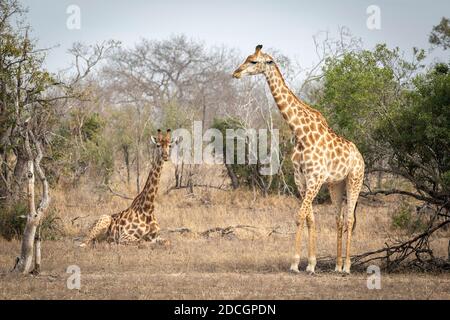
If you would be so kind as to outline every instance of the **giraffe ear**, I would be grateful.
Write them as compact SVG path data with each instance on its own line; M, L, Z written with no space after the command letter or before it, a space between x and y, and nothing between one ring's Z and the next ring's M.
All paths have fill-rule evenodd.
M153 136L151 136L150 140L152 141L150 142L156 145L157 143L157 141L155 137Z

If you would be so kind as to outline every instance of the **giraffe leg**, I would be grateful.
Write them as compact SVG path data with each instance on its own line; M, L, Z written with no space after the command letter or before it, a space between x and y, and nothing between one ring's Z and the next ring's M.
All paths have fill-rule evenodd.
M290 269L293 272L298 273L299 271L298 267L300 262L301 252L301 248L302 232L306 216L306 212L307 212L305 208L303 208L305 201L303 201L297 223L297 230L295 240L295 254Z
M302 172L300 168L295 165L294 166L295 171L294 176L294 180L300 195L301 200L303 200L305 198L306 192L306 181L305 177Z
M90 230L88 235L80 246L81 247L86 247L90 242L94 240L101 235L106 233L112 221L112 219L110 215L102 215L93 226Z
M316 181L308 181L304 199L303 199L299 214L298 221L298 226L295 239L295 254L291 265L290 270L297 273L299 272L298 267L300 261L301 253L301 246L302 234L304 223L308 215L313 215L312 206L312 202L317 194L323 182L323 177L319 177ZM316 263L315 250L315 239L316 235L315 233L314 218L308 218L309 220L308 224L310 251L309 262L307 270L309 272L313 271Z
M296 253L294 259L293 263L291 265L290 270L296 273L299 273L298 267L300 260L301 242L301 234L303 227L305 217L301 208L297 219L296 223L298 228L297 230L296 237L295 243L296 241L296 246L299 246L300 248L295 250ZM302 208L306 193L306 180L299 167L298 168L294 162L294 170L295 168L294 178L300 195L301 203L301 207Z
M140 240L139 238L134 235L134 233L123 232L119 235L118 244L125 245L139 244Z
M337 250L336 263L335 272L342 272L342 267L343 263L342 258L342 241L343 231L344 213L342 210L342 205L343 197L345 186L345 181L333 184L329 184L330 197L334 206L336 214L337 239Z
M352 234L355 215L355 209L356 205L363 182L363 173L356 176L349 175L347 179L347 228L346 251L346 258L344 267L343 272L349 274L350 272L351 261L350 258L350 250Z
M160 229L158 222L157 223L156 219L150 223L150 229L147 236L149 239L153 239L157 238L159 233Z
M306 217L306 219L308 230L309 239L308 250L308 265L306 269L307 272L312 274L315 272L316 260L316 251L315 253L316 245L316 238L315 221L314 214L311 207L311 209Z

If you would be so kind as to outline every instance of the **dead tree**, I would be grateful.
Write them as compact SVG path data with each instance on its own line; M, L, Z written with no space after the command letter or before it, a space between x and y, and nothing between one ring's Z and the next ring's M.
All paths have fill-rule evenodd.
M26 123L27 127L25 133L25 149L28 157L27 166L27 185L28 211L27 220L22 240L21 251L20 256L16 258L16 262L13 271L25 274L31 273L39 275L41 262L41 249L40 224L50 204L49 185L44 171L41 166L41 162L43 155L41 143L36 139ZM39 204L36 208L35 201L35 172L41 182L42 192L42 196ZM34 155L31 146L30 139L35 148L36 155ZM32 270L33 264L34 259L34 267Z

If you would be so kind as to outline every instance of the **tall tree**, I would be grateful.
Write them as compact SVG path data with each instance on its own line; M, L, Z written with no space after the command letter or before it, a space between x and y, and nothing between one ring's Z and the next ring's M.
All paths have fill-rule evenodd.
M450 48L450 20L443 16L439 24L433 27L432 31L429 37L429 42L435 46L439 46L446 50Z
M25 274L31 271L33 258L35 262L34 272L39 272L40 264L40 248L39 225L50 203L49 186L45 170L41 163L52 142L52 132L57 121L69 101L84 99L85 95L81 83L100 60L107 49L114 45L111 41L101 45L88 47L79 44L74 46L72 52L75 56L75 67L70 77L62 78L47 72L43 65L47 51L36 48L35 41L31 40L28 26L25 22L25 11L18 1L7 0L0 3L0 116L0 151L2 184L0 190L2 194L2 205L8 206L22 198L26 198L28 205L28 215L23 237L21 253L17 259L14 270ZM35 173L41 184L42 196L38 205L35 204ZM23 178L26 173L27 191L23 194ZM85 62L82 66L79 61Z
M423 50L413 49L413 61L408 61L403 58L399 48L390 49L385 45L377 45L374 50L364 50L345 53L342 57L328 59L324 67L323 88L322 95L318 101L318 108L324 111L326 117L335 130L356 143L364 156L369 170L376 164L380 164L386 157L384 146L373 135L375 129L381 120L390 118L390 114L395 106L401 105L404 98L404 91L410 87L413 78L423 67L422 62L425 57Z

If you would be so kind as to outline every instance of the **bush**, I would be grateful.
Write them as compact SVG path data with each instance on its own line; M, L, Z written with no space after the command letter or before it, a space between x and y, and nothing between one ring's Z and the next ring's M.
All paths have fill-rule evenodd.
M271 194L290 194L299 197L298 189L295 183L294 170L291 158L292 152L294 145L291 139L292 134L290 132L287 134L280 134L279 139L279 147L281 167L278 173L271 176L264 176L259 173L260 164L233 164L229 165L229 170L232 170L238 181L239 186L243 187L258 188L264 195ZM221 131L224 137L227 129L243 129L239 119L231 118L225 119L214 119L213 127ZM317 203L322 203L329 200L329 194L327 188L322 188L316 198ZM224 157L226 157L226 147L224 144ZM248 145L245 149L248 150Z
M383 121L375 132L378 139L388 145L392 153L389 164L392 171L410 181L421 196L417 198L443 207L450 211L450 80L449 64L438 64L426 74L417 76L414 82L414 89L406 95L407 104L395 110L390 118Z
M421 220L419 216L415 217L413 214L414 210L411 205L410 205L405 202L403 202L398 211L393 214L392 219L392 227L395 229L407 231L409 233L421 232L425 231L426 227L425 222Z
M47 165L46 161L43 161L48 173L50 183L54 184L61 177L69 177L75 185L83 175L87 173L89 169L93 176L101 178L107 184L113 171L114 162L113 139L105 132L106 120L97 113L87 115L83 115L84 121L82 126L78 129L79 123L75 120L78 118L77 113L73 112L67 119L63 120L58 128L56 133L52 140L51 156L47 160L54 165Z
M8 207L0 207L0 236L9 241L16 239L21 239L23 234L26 223L26 217L28 213L28 207L26 202L20 202ZM44 240L56 240L64 236L64 232L61 226L60 219L55 209L50 209L44 217L41 224L41 238Z
M9 241L13 239L19 239L23 233L25 227L26 221L26 216L28 212L27 204L24 202L20 202L9 207L0 207L0 236L4 238Z

